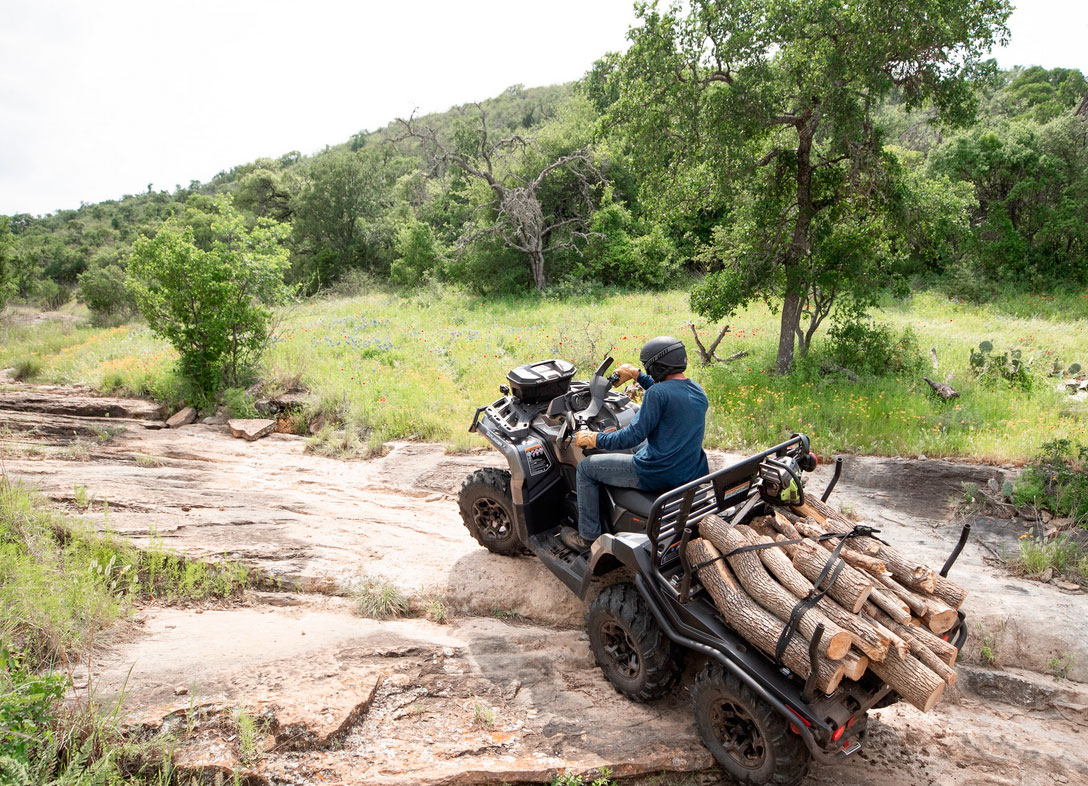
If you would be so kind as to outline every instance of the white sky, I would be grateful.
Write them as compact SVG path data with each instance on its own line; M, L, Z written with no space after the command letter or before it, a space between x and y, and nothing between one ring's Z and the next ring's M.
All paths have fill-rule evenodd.
M625 33L634 20L632 0L357 0L290 2L283 0L0 0L0 214L49 212L154 189L168 191L260 157L276 157L294 149L309 154L419 109L423 113L490 97L512 84L549 85L579 78L604 52L625 48ZM1088 69L1088 3L1084 0L1023 0L1011 20L1012 44L996 54L1001 66L1034 64Z

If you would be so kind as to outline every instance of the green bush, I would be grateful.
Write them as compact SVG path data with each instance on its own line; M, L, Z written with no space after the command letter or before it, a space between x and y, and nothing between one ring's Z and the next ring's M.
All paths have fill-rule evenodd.
M905 374L919 370L923 363L916 334L909 327L899 334L890 325L873 321L864 312L854 309L848 309L837 316L828 332L828 353L834 362L859 374L868 374L877 376Z
M258 418L259 414L253 398L244 388L227 388L222 395L223 405L228 416L232 418Z
M126 285L126 273L120 266L114 263L90 268L79 277L79 289L81 297L91 311L95 322L99 324L106 324L116 319L124 319L132 314L136 307L131 293Z
M409 286L418 285L441 269L442 261L434 234L429 225L416 219L410 219L397 230L395 245L397 256L391 264L390 277L394 283Z
M1017 505L1029 504L1056 514L1073 518L1083 527L1088 527L1088 445L1075 445L1068 439L1061 439L1044 443L1038 456L1028 464L1014 485L1012 500Z
M584 255L584 260L579 267L584 277L608 285L618 285L650 289L665 288L676 280L679 268L675 246L660 227L655 225L639 234L628 208L607 198L595 213L591 225L592 236Z
M211 239L198 242L193 226L164 225L154 237L137 239L129 265L129 284L137 303L152 330L172 343L180 354L180 371L202 391L213 392L224 379L235 384L266 346L272 306L286 301L288 293L283 277L288 265L288 251L282 244L289 230L285 225L261 218L251 230L227 198L220 198L210 222Z
M67 679L59 674L39 674L33 669L25 668L20 658L14 655L0 641L0 759L6 756L21 762L27 761L34 744L48 738L57 707L67 688Z

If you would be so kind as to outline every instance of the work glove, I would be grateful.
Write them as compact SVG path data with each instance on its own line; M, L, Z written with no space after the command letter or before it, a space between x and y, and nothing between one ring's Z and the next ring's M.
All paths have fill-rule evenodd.
M637 378L640 372L638 367L630 364L621 364L617 370L618 379L620 384Z
M575 433L575 443L582 448L596 448L597 432L589 430L581 430Z

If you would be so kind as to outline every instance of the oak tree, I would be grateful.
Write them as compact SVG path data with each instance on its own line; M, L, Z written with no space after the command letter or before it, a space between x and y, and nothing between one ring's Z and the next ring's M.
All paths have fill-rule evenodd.
M656 3L637 6L641 24L630 31L631 47L614 68L619 98L611 105L605 122L624 134L645 179L642 196L666 209L716 213L720 219L704 252L711 272L693 294L693 307L711 319L721 319L754 298L765 298L781 310L776 369L785 373L792 365L796 338L805 344L837 299L854 292L864 299L887 278L901 242L895 230L911 220L904 210L895 158L886 153L873 110L895 90L911 106L929 105L939 121L966 122L975 111L970 81L993 66L982 58L1007 32L1008 0L906 0L897 4L857 0L694 0L661 10Z

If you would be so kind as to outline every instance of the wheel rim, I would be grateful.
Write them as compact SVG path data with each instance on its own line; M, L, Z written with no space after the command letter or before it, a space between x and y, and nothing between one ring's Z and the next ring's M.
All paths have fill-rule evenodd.
M505 509L496 501L484 498L476 501L473 505L473 519L483 537L490 540L501 540L506 538L511 530L509 517Z
M749 713L742 707L727 700L715 705L710 717L711 727L726 753L739 764L748 769L757 769L765 762L766 750L763 736Z
M615 622L607 621L602 624L600 629L602 648L611 659L619 674L627 679L634 679L638 676L640 669L640 662L637 650L633 641L625 628Z

